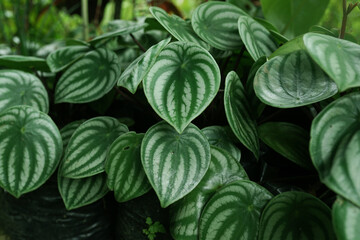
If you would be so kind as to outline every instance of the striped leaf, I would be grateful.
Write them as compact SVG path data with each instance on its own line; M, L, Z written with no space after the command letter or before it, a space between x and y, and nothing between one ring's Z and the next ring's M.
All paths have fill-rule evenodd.
M60 160L62 152L62 143L60 134L58 129L49 116L28 106L16 106L6 110L0 114L0 179L0 186L17 198L26 193L36 189L42 185L54 172Z
M165 122L161 122L151 127L146 133L141 146L141 160L146 174L160 201L162 207L164 208L180 199L193 190L204 176L209 166L211 157L210 152L210 146L206 138L200 130L195 125L191 124L180 134L173 128Z
M218 189L227 184L234 181L248 179L247 174L241 166L238 160L234 159L228 152L222 149L212 146L211 149L211 160L209 168L204 177L196 188L190 193L172 205L170 211L171 218L170 229L172 235L174 239L191 240L198 240L198 231L200 216L205 205L211 197L215 194Z
M305 51L301 50L289 54L275 57L271 59L259 68L254 80L254 89L256 94L262 102L274 107L283 108L290 108L302 106L321 101L335 95L338 91L335 83L321 70Z
M107 179L107 184L110 190L114 191L115 199L119 202L125 202L140 196L148 192L152 188L146 176L142 166L140 149L144 134L137 134L134 132L129 132L122 135L115 140L111 146L108 153L106 163L105 170L108 176Z
M313 121L311 128L310 153L313 163L319 174L321 181L327 185L332 190L348 199L360 207L360 177L359 173L360 165L360 146L360 127L359 123L360 115L360 94L359 92L347 95L333 102L320 112Z
M184 130L191 121L203 112L217 94L220 84L220 71L218 65L210 54L202 48L192 43L175 42L167 45L159 55L154 64L144 79L143 84L145 94L150 104L157 114L171 125L180 133Z
M358 240L360 233L360 207L356 206L350 202L340 197L338 197L333 206L332 212L333 222L334 229L338 240Z
M56 86L55 93L55 102L58 103L64 102L75 103L84 103L96 100L102 97L112 89L120 75L120 65L119 60L116 54L108 49L99 49L91 51L67 69L60 79Z
M333 232L331 218L331 211L323 202L308 193L292 191L294 192L284 192L272 199L267 205L262 214L260 225L259 239L264 240L296 240L300 239L305 240L335 240L335 236Z
M307 33L303 38L305 46L311 56L314 60L336 83L340 91L342 92L350 88L359 87L360 85L360 69L358 64L360 61L360 45L349 41L340 39L325 35L314 33Z
M125 70L120 77L117 83L118 86L122 86L129 90L133 95L136 91L138 86L145 77L148 72L155 62L157 57L165 46L170 42L171 38L168 38L155 45L150 48L143 54L133 61Z
M192 27L190 22L186 21L178 16L174 15L168 15L163 9L156 7L150 7L150 9L149 9L151 13L162 26L174 37L178 40L184 42L188 42L193 43L206 49L209 49L209 45L200 39L194 31Z
M212 46L221 50L236 50L241 48L242 44L239 34L237 21L240 16L248 15L244 11L232 4L224 2L213 1L207 2L200 5L194 10L191 21L192 21L192 26L194 30L204 41L208 43Z
M45 113L49 112L49 103L48 96L47 92L40 79L33 75L29 73L24 72L17 70L0 70L0 112L1 112L10 107L18 105L28 105L32 107Z
M61 137L62 137L63 147L64 151L66 149L68 144L71 137L75 131L84 121L85 120L79 120L70 123L63 127L60 131Z
M237 161L240 161L241 156L241 152L234 142L232 138L230 137L232 133L230 131L232 130L227 128L219 126L208 126L210 127L203 128L202 131L205 135L209 141L210 145L218 147L223 149L229 152L233 158L234 157Z
M109 148L113 141L122 134L128 131L127 127L114 118L108 117L97 117L89 120L80 125L75 131L70 139L65 152L64 161L61 168L62 177L74 178L75 179L88 177L105 171L105 159Z
M255 157L258 158L259 156L259 142L256 122L253 117L254 113L252 113L244 88L239 78L236 73L233 71L227 75L225 82L224 103L225 107L225 111L227 119L232 130L241 143L254 153Z
M27 71L32 70L37 70L47 72L49 71L49 68L45 60L41 58L31 56L11 55L6 55L4 56L0 56L0 67L23 70Z
M257 239L260 217L262 210L272 197L272 194L262 187L254 182L243 180L238 180L223 187L212 197L206 205L202 213L200 221L199 236L199 240L219 240L242 239Z
M55 51L50 53L47 58L46 61L49 67L52 72L58 72L64 69L70 65L79 58L83 56L85 53L89 51L89 47L85 46L77 45L73 46L69 46L58 49Z
M272 52L274 52L278 47L276 41L272 37L271 33L263 26L249 16L241 16L238 21L238 27L240 36L247 50L255 62L262 56L270 56Z

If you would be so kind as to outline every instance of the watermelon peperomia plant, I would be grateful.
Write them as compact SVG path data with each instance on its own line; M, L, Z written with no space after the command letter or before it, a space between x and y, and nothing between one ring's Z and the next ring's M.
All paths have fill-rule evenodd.
M112 190L117 202L125 202L142 196L153 188L162 207L169 209L170 235L177 240L247 239L270 240L292 239L327 240L331 239L354 240L360 237L360 69L360 44L344 39L346 17L360 2L344 3L344 21L339 38L331 31L319 26L311 27L318 22L327 7L328 1L262 0L261 5L265 19L253 16L255 6L244 10L234 1L208 1L194 9L191 20L172 15L157 7L151 7L150 11L154 18L142 19L137 22L116 20L110 23L109 31L88 41L69 41L66 46L50 53L46 59L24 56L0 56L0 187L17 198L40 187L55 173L58 180L58 188L67 209L75 209L97 201Z

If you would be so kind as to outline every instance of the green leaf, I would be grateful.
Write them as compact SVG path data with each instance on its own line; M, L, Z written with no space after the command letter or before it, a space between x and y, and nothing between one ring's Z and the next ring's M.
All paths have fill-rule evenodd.
M240 16L247 15L244 11L234 5L229 3L223 2L211 1L213 2L207 2L200 5L194 10L192 17L192 25L194 30L204 41L208 43L212 46L221 50L236 50L241 48L242 44L238 31L237 21Z
M168 15L163 9L156 7L150 7L150 9L149 9L151 13L162 26L173 36L179 41L193 43L204 48L208 50L209 49L209 45L203 41L198 37L194 31L191 26L191 23L184 20L178 16L176 15Z
M246 172L240 165L238 160L233 158L228 152L217 147L211 146L211 160L209 168L204 177L196 188L190 193L172 205L170 209L171 220L170 223L170 230L172 235L175 239L190 240L198 240L198 230L201 213L205 205L212 196L223 186L234 181L248 179Z
M0 112L1 112L10 107L18 105L28 105L32 107L45 113L49 112L49 104L48 95L46 90L40 79L33 75L29 73L24 72L17 70L0 70Z
M336 83L340 91L342 92L350 88L356 87L360 87L360 69L358 64L360 61L360 45L344 40L325 35L314 33L308 33L303 36L304 43L310 55L314 60Z
M338 197L333 206L332 212L333 222L334 229L338 240L357 240L360 235L360 207L356 206L350 202L340 197Z
M293 38L301 34L306 33L311 26L317 24L323 15L327 7L329 0L319 0L315 1L311 0L304 0L300 1L296 0L261 0L261 4L263 13L265 18L275 25L280 31L284 35L289 38Z
M304 129L294 124L285 122L268 122L259 126L258 130L260 139L267 145L274 150L286 158L299 165L305 168L310 169L314 169L312 164L309 152L309 144L310 136L308 132Z
M321 181L327 185L332 190L348 199L358 206L360 206L360 174L359 176L360 160L360 130L359 122L360 114L360 93L357 92L340 98L330 104L318 114L312 123L311 130L310 153L313 163L319 174Z
M335 37L337 36L334 34L335 33L326 28L322 26L318 25L315 25L310 28L310 32L313 32L327 35Z
M36 189L42 185L54 172L59 162L62 152L62 143L59 131L55 124L48 115L44 113L27 106L16 106L6 110L0 114L0 169L0 186L17 198L26 193Z
M133 95L136 91L138 86L144 78L156 61L157 57L166 45L170 42L171 38L168 38L155 45L150 48L143 54L133 61L124 71L120 77L117 83L118 86L122 86L129 90Z
M112 89L120 75L120 64L117 55L112 51L105 49L98 49L88 53L83 57L67 69L60 79L56 86L55 93L55 103L67 102L72 103L84 103L96 100L102 97Z
M278 56L273 58L260 67L254 79L254 91L261 101L271 106L281 108L290 108L302 106L321 101L335 95L338 91L335 83L322 71L305 51L301 50L285 55Z
M236 73L233 71L226 76L225 85L224 99L225 111L227 119L231 128L235 135L243 145L247 147L255 156L258 160L259 154L259 142L256 123L253 117L249 103L243 86L239 78Z
M32 70L37 70L46 72L50 71L50 70L45 60L41 58L29 56L13 55L7 55L3 56L0 56L0 67L23 70L27 71Z
M247 50L255 62L262 56L270 56L272 52L273 52L278 48L277 44L268 30L255 20L248 16L240 16L238 22L238 27L240 36Z
M107 152L110 146L116 138L125 133L128 132L128 128L117 120L110 117L97 117L89 120L80 125L75 131L71 137L65 152L64 161L61 167L61 172L63 177L74 178L74 179L92 176L105 171L105 160Z
M149 71L143 81L144 92L150 104L157 114L171 125L180 133L181 133L192 120L202 113L211 102L218 92L221 80L219 67L211 55L204 49L192 43L174 42L166 46L156 59L156 62Z
M60 131L60 132L62 139L63 145L63 149L66 149L68 144L71 137L75 131L84 121L85 120L79 120L70 123L64 126Z
M210 146L206 138L200 130L195 125L191 124L180 134L173 128L165 122L160 122L149 129L146 133L143 140L141 148L141 160L146 174L160 201L162 207L164 208L180 199L193 190L204 176L209 166L211 157L210 152Z
M305 240L335 240L335 236L332 228L331 217L331 210L322 201L307 193L293 191L295 192L285 192L273 198L267 205L262 214L260 225L259 239L264 240L296 240L300 239Z
M106 161L105 170L108 176L107 180L107 184L110 190L114 191L115 199L119 202L124 202L140 196L148 192L152 188L145 174L141 161L141 154L140 149L144 134L137 134L134 132L128 132L117 138L112 144L109 150Z
M295 52L299 50L306 50L303 40L303 35L301 35L287 42L279 48L269 56L269 59L271 59L277 56L286 55Z
M200 221L199 236L199 240L251 239L257 239L261 211L272 197L272 194L262 187L254 182L243 180L238 180L223 187L212 197L206 205L202 213Z
M78 46L74 45L76 46L69 46L58 49L55 51L50 53L47 58L46 61L52 73L53 72L58 72L64 69L70 65L85 54L87 52L91 49L90 48L86 46Z

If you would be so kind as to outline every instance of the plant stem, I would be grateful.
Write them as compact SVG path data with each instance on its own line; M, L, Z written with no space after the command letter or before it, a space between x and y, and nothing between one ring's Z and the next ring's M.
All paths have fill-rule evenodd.
M343 0L343 13L342 24L340 33L339 37L340 39L344 39L346 29L347 19L347 14L348 16L347 9L347 1L345 0Z
M146 50L136 38L135 38L133 34L130 34L130 35L133 40L139 47L143 52L146 52Z
M88 40L89 36L89 27L88 10L88 0L82 0L81 4L82 14L84 30L83 31L83 36L85 41Z

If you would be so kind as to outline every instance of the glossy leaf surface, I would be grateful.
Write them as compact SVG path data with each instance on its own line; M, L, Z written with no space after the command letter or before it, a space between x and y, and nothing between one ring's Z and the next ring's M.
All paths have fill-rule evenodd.
M45 60L41 58L31 56L13 55L6 55L4 56L0 56L0 66L3 67L11 69L28 70L34 70L45 71L45 72L49 71L49 68Z
M60 131L61 137L62 137L63 147L64 151L66 149L68 144L71 137L75 131L84 121L85 120L79 120L70 123L64 126Z
M74 45L76 46L69 46L58 49L55 51L50 53L47 58L46 61L49 67L52 72L58 72L64 69L86 53L86 52L90 50L90 48L86 46L78 46Z

